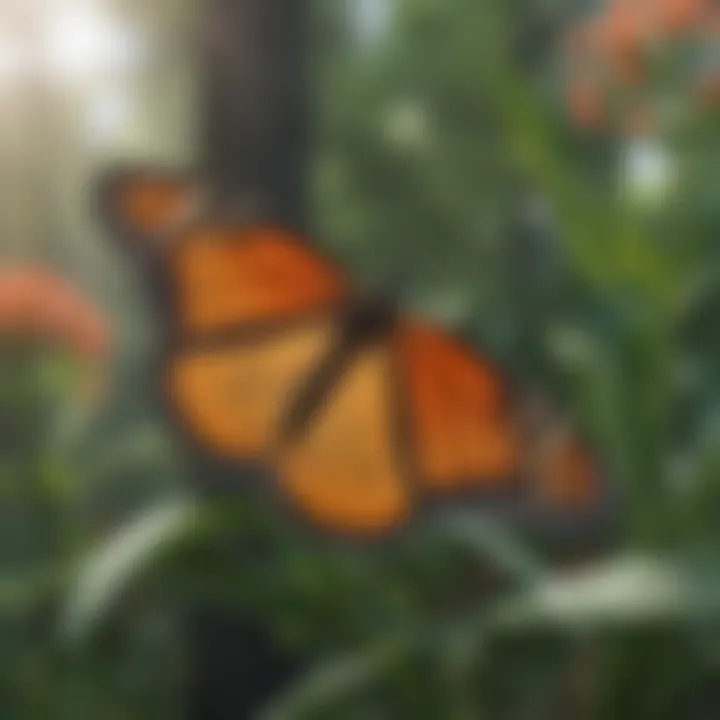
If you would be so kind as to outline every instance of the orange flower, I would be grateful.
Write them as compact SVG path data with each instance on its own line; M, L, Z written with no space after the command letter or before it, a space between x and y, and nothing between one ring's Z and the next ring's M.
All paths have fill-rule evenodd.
M636 50L649 33L649 26L645 14L638 11L637 7L629 5L622 5L609 8L606 12L598 21L598 31L601 43L606 51L610 53L624 52L630 50Z
M659 22L663 31L667 33L680 33L696 28L708 18L712 10L711 3L706 0L660 0L658 10Z
M656 53L670 48L686 35L695 42L710 43L711 52L717 44L720 10L713 0L606 0L599 12L571 29L565 40L566 66L571 75L587 77L589 68L595 82L609 92L614 110L604 120L633 135L651 133L659 120L638 104L646 101L638 92L647 90L653 95L653 88L643 85ZM594 96L598 91L583 86L582 81L568 90L568 107L575 122L584 127L598 127L603 102ZM717 106L720 101L717 78L706 72L701 78L685 78L686 83L692 84L696 99L705 107Z
M601 50L609 72L614 79L624 85L637 85L642 78L643 65L642 61L643 55L652 37L653 27L650 16L644 9L636 4L623 4L610 7L598 21Z
M566 41L566 48L570 55L570 61L573 67L589 65L597 72L602 72L616 81L626 85L635 85L641 80L643 52L650 34L648 23L644 22L642 15L622 6L617 9L611 8L604 14L575 28L569 35Z
M57 276L39 268L25 267L0 271L0 337L20 335L55 342L65 346L82 357L100 357L108 351L109 333L107 326L99 314L73 287Z

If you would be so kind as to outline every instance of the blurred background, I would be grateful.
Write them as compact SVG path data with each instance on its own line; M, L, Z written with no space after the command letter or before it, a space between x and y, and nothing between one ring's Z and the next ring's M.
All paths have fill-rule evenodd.
M720 8L708 0L159 0L1 0L0 28L0 718L236 718L449 719L716 718L720 716L720 84ZM111 245L90 208L88 189L99 171L118 160L209 167L228 182L269 202L280 218L307 229L363 281L397 275L404 305L466 335L552 396L588 436L618 495L617 520L601 550L538 546L475 508L423 521L380 549L337 546L302 532L256 497L225 513L210 498L194 458L173 437L155 403L155 323L139 272Z

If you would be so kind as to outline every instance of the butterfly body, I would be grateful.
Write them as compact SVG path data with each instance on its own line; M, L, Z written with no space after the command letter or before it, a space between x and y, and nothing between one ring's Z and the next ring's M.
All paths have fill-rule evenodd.
M103 214L123 241L149 248L163 287L162 319L170 339L162 374L163 391L182 429L205 453L230 466L253 462L273 473L279 493L290 500L312 523L338 533L363 538L382 536L416 515L419 508L453 497L477 498L487 507L500 496L522 516L529 501L544 503L549 516L590 516L604 501L598 472L575 437L568 437L541 456L525 438L515 388L492 360L423 320L403 314L389 292L359 292L337 267L296 235L270 225L232 223L205 212L191 218L198 193L190 182L168 175L137 171L118 174L101 186Z

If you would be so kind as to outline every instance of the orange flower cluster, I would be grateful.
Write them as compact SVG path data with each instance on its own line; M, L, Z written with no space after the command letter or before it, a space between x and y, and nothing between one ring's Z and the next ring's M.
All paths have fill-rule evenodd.
M571 29L566 39L565 49L569 76L566 86L566 103L569 116L578 126L588 129L597 129L606 122L608 89L638 89L645 79L648 56L671 43L689 39L710 39L714 29L720 28L720 10L713 0L606 0L605 5L597 15ZM640 108L637 112L642 118L638 122L634 109L626 118L625 129L631 133L648 128L648 108ZM717 78L702 77L703 89L698 79L698 92L703 91L706 99L708 83L714 88L717 84Z
M11 336L29 337L52 341L64 346L83 357L94 358L101 357L107 352L109 343L109 330L102 318L90 304L69 284L54 274L38 268L15 268L0 271L0 338Z

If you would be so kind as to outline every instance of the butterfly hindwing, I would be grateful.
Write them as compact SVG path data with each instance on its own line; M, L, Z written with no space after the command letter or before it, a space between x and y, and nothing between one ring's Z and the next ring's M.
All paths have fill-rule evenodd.
M262 458L273 443L284 409L296 390L330 351L334 340L335 328L330 316L324 315L305 322L283 326L245 338L239 337L228 343L201 342L197 339L171 352L167 361L164 378L165 390L170 406L185 430L206 449L226 460L243 461Z
M402 323L395 336L395 346L399 359L400 377L404 385L404 399L410 439L418 481L423 489L432 494L448 495L460 491L483 491L489 494L505 494L512 490L517 471L519 447L509 408L508 391L502 375L489 363L437 330L417 323Z
M421 491L435 501L459 497L480 506L501 507L505 517L548 535L587 533L606 517L609 509L608 488L593 456L569 424L559 422L557 415L548 411L537 417L530 432L520 410L527 404L522 394L510 391L509 380L488 359L435 328L416 322L401 323L395 337L395 345L403 388L402 398L415 480Z
M324 528L361 537L374 537L385 533L403 523L411 513L412 503L406 463L397 437L398 429L393 398L392 358L387 346L374 346L360 352L350 363L334 387L300 433L282 441L277 450L278 483L284 495L289 496L306 517Z
M546 401L533 396L525 399L522 415L523 436L522 473L529 505L532 510L532 522L556 535L571 533L577 537L579 532L588 537L607 524L609 514L614 505L611 490L604 472L586 441L562 415Z

